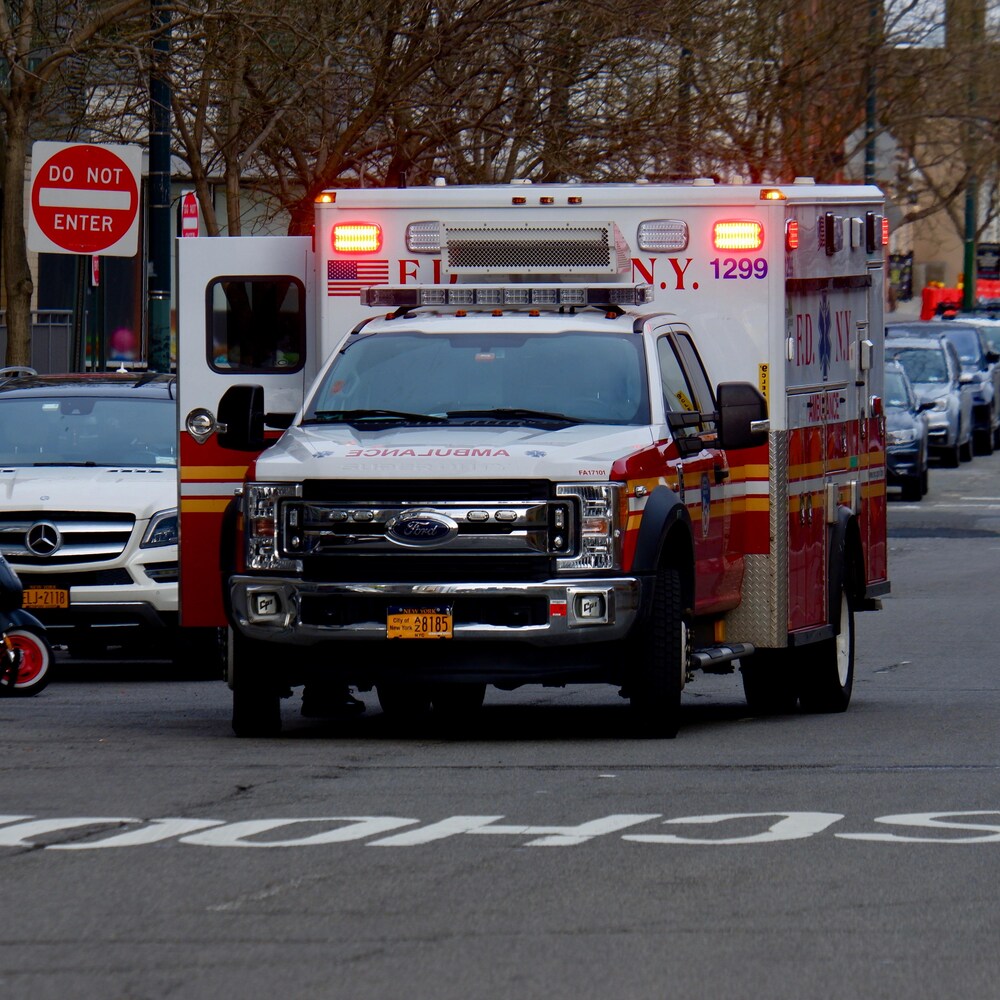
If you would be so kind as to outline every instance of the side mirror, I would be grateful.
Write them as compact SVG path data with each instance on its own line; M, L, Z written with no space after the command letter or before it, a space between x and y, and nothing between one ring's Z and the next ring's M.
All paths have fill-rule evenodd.
M1000 352L993 350L988 350L986 353L986 360L988 364L995 364L1000 361Z
M758 446L768 441L768 422L767 403L764 397L751 383L743 382L719 383L717 390L718 410L718 434L720 447L726 450L734 450Z
M922 412L926 412L933 409L936 405L935 401L924 401L919 403L917 410L918 413Z
M264 391L261 385L235 385L228 388L219 403L218 412L218 442L221 447L239 451L260 452L264 447Z

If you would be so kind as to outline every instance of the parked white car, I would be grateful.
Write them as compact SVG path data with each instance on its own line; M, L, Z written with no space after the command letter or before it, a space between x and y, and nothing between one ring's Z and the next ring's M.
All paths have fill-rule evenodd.
M73 655L98 655L112 645L141 645L170 656L176 639L178 619L177 480L175 379L170 375L122 374L20 375L0 383L0 550L17 572L24 587L24 607L45 624L52 643L68 645Z

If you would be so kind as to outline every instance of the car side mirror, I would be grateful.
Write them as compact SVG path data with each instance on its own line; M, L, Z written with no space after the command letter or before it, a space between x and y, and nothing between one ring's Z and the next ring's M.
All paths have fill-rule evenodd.
M990 364L994 364L1000 361L1000 352L992 350L988 350L986 353L986 361Z
M726 450L734 450L758 446L767 442L769 429L767 402L763 395L750 382L723 382L717 386L718 414L718 434L720 447Z
M923 401L918 404L917 409L917 413L924 412L931 410L935 407L936 403L933 401Z
M218 412L218 442L221 447L239 451L260 452L264 447L264 391L261 385L233 385L228 388L219 403Z

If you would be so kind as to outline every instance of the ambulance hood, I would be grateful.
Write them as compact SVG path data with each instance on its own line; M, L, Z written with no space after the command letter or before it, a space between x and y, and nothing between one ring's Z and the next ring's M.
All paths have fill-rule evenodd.
M443 426L397 427L377 430L343 426L300 426L289 429L277 443L258 458L256 476L258 481L300 481L308 479L484 479L533 478L559 482L608 480L614 461L650 446L655 440L648 426L617 426L582 424L556 430L527 426Z
M47 466L43 467L0 467L0 509L34 512L40 516L46 511L108 512L134 515L138 521L147 519L157 512L176 507L176 470L172 468Z

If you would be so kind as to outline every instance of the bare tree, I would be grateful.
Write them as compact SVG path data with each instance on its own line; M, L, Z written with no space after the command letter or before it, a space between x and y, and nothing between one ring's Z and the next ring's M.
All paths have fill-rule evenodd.
M44 114L47 91L63 67L121 42L129 30L135 29L149 37L148 0L113 0L103 3L73 4L51 0L4 1L0 9L0 60L3 72L0 84L0 115L3 131L3 178L2 207L4 223L1 244L6 298L7 340L6 363L27 364L30 360L30 314L33 285L27 256L23 206L26 163L33 131Z

